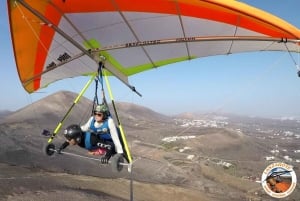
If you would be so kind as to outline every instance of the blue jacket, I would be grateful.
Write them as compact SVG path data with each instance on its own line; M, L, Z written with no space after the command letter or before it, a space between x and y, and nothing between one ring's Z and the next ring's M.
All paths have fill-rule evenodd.
M97 129L94 125L95 123L95 119L94 117L92 121L91 122L90 127L89 129L94 133L89 132L85 132L85 148L89 150L95 149L97 148L97 144L92 143L93 140L91 139L96 136L92 136L94 135L98 136L96 137L98 138L105 141L112 141L112 140L109 129L108 122L107 120L104 121L102 125L98 128Z

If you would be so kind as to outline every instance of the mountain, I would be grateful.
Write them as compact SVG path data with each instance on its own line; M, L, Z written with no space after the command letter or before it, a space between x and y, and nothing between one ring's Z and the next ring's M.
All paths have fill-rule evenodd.
M7 116L12 113L12 111L6 110L0 110L0 119L6 116Z
M35 124L48 125L52 125L56 123L62 119L64 115L71 106L76 96L73 92L61 91L44 98L25 107L20 109L13 113L12 113L4 118L4 123L13 123L26 121ZM91 101L82 96L81 101L76 106L73 111L70 117L71 117L72 121L79 122L83 114L88 114L88 109L91 108Z
M157 122L169 122L173 120L168 116L158 113L148 108L134 104L130 103L122 102L117 102L116 105L117 103L118 114L124 118L128 120L132 120L135 121L140 120L138 121Z
M73 102L77 95L76 93L65 91L60 91L36 102L8 115L4 119L4 123L12 123L21 122L25 120L33 123L38 122L42 124L54 124L61 120L70 107L72 106ZM121 102L115 102L118 114L120 116L126 120L129 120L141 122L145 121L149 122L170 122L171 118L153 111L153 110L137 105L129 103ZM84 97L82 97L78 103L74 107L68 116L69 122L76 122L83 123L89 118L92 113L92 101ZM111 112L114 117L114 111L111 105L109 105Z

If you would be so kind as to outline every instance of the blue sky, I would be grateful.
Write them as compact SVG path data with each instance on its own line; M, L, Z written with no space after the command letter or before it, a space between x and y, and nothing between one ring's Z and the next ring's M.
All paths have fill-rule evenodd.
M148 107L158 112L169 115L185 112L226 112L250 116L273 117L300 117L300 80L297 76L297 71L293 61L287 52L260 52L258 53L248 53L209 57L175 64L136 75L129 78L130 82L143 96L139 97L116 79L110 79L115 101L123 101L137 104ZM59 90L79 91L88 78L78 78L68 79L55 83L35 94L28 94L21 85L18 76L15 65L8 24L6 6L6 1L2 0L0 4L0 22L1 34L0 63L2 71L0 75L0 89L1 95L0 110L17 110ZM299 0L276 1L272 0L248 0L243 2L262 9L280 17L300 28L300 19L298 11L300 4ZM84 96L92 99L94 94L92 86ZM300 62L298 54L293 54L296 62Z

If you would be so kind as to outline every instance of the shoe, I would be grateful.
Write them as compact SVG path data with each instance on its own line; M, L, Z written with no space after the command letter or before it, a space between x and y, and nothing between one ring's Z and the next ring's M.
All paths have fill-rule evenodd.
M99 148L89 151L89 154L94 155L104 155L106 152L107 151L103 148Z

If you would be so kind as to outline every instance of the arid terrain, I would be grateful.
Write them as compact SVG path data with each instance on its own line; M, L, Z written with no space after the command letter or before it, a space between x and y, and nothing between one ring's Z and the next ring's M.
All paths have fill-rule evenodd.
M44 128L52 132L72 103L75 94L68 92L59 92L12 113L7 112L0 118L0 200L18 201L86 200L104 200L117 201L121 200L170 201L180 200L215 201L263 201L276 200L266 194L258 182L264 169L271 163L275 161L286 162L293 165L296 174L300 176L298 159L300 159L299 146L300 141L299 136L300 123L296 121L286 121L261 119L220 115L213 114L207 115L182 114L175 117L169 117L155 112L150 109L129 103L115 103L134 159L131 175L125 166L120 173L114 173L109 165L101 165L96 161L63 154L55 154L50 157L45 155L43 148L47 142L48 137L41 135ZM64 124L63 129L68 125L74 123L83 124L91 113L92 102L84 98L70 115ZM283 200L300 200L299 184L293 193ZM68 147L67 152L88 156L86 152L78 147ZM57 147L64 141L60 132L53 142ZM273 157L270 161L266 160L266 156ZM133 194L129 193L131 184Z

